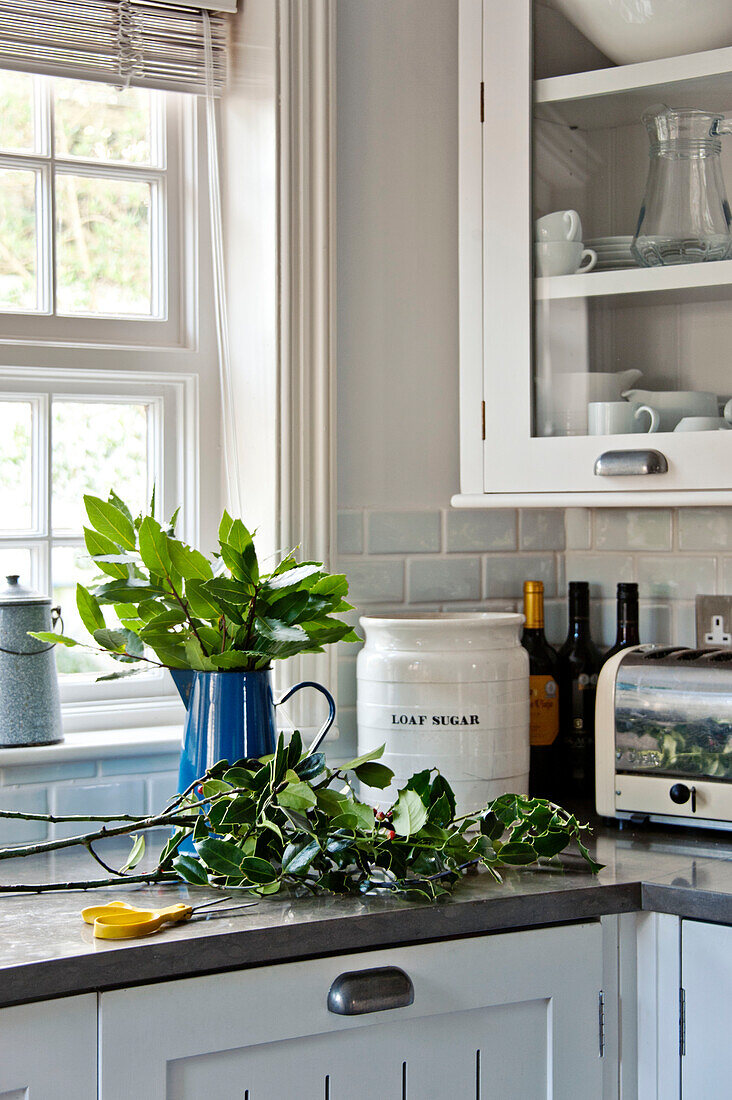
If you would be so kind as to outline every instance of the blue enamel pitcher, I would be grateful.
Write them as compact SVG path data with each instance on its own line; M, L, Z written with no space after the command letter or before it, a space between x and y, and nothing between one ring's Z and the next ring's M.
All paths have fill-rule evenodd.
M253 758L275 752L277 738L275 707L285 702L301 689L310 686L325 696L329 705L328 717L316 736L311 752L318 747L332 726L336 712L335 702L326 688L316 682L304 681L289 689L278 703L274 701L270 670L249 671L204 672L189 670L170 670L187 711L179 775L178 792L185 791L216 762L223 759L232 762L245 757Z

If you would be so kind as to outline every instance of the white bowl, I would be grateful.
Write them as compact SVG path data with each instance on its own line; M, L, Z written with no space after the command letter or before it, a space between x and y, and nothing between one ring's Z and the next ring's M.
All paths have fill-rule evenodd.
M620 65L720 48L732 45L732 3L728 0L612 0L548 0L549 4L561 12L593 43L609 58Z

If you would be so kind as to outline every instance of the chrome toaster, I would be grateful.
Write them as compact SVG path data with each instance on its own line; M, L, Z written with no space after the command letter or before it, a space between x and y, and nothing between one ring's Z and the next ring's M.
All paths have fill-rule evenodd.
M732 651L644 645L619 652L604 664L598 679L596 703L596 809L601 816L732 830Z

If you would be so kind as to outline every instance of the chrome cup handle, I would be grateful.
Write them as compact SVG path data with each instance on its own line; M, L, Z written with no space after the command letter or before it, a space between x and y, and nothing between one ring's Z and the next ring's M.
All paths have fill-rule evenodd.
M275 705L282 705L298 691L304 688L310 687L321 693L329 703L329 713L325 722L315 737L306 754L308 757L317 750L334 723L336 715L336 704L330 692L321 684L311 681L303 681L290 688L285 694Z

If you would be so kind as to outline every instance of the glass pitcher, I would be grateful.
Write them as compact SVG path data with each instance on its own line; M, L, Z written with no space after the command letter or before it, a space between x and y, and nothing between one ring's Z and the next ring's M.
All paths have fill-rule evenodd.
M656 266L727 259L732 249L731 218L721 168L721 135L732 133L732 126L722 115L695 109L672 109L664 104L647 109L642 116L650 141L650 164L645 194L631 250L641 266Z

